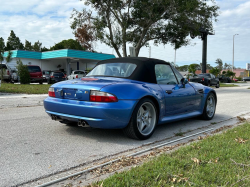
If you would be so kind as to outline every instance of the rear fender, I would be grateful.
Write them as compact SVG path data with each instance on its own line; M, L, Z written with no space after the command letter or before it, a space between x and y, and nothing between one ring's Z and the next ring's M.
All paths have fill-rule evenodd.
M134 106L132 111L133 111L138 102L143 98L147 97L152 99L155 103L158 109L159 113L159 117L160 117L165 114L164 113L165 109L165 104L164 93L162 89L157 84L143 83L137 83L139 82L132 83L124 82L122 83L114 84L103 87L100 91L105 92L112 94L114 94L118 99L119 100L137 100L137 101Z

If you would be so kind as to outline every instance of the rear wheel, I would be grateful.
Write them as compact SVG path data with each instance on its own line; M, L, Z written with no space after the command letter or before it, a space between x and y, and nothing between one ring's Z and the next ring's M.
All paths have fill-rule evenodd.
M220 85L218 81L215 87L218 88L220 87Z
M216 106L216 102L215 95L213 93L209 93L206 100L205 105L203 110L202 119L206 120L210 120L214 117Z
M127 136L131 138L136 139L144 140L149 138L153 133L155 129L155 127L157 123L157 110L152 100L147 98L144 98L138 103L133 113L130 121L128 125L123 130L123 131Z
M210 83L210 81L208 81L207 86L208 86L212 85Z
M43 80L39 82L39 84L43 84Z

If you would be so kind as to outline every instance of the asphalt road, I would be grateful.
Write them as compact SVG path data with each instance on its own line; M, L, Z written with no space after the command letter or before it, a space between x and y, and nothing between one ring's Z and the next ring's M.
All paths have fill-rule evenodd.
M216 89L218 100L215 118L210 121L205 121L197 119L190 119L169 124L158 126L154 134L149 140L143 141L132 140L123 135L122 130L106 130L89 128L71 127L51 120L45 112L41 101L47 96L43 95L34 96L20 95L0 95L0 186L11 186L21 184L28 181L62 171L87 162L134 148L139 147L143 144L161 140L174 135L174 133L183 132L196 129L208 125L212 122L217 122L230 119L241 114L250 113L250 88L250 84L244 84L240 87L224 88Z

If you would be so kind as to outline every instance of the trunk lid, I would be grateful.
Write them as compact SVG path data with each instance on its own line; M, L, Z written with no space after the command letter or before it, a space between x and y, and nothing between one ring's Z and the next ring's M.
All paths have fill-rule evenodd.
M84 78L65 81L54 84L52 87L54 87L55 95L57 98L75 100L85 101L89 101L90 95L90 91L93 90L99 90L104 87L119 82L130 81L126 79L115 78L109 79L105 77L106 78L94 77L82 77Z

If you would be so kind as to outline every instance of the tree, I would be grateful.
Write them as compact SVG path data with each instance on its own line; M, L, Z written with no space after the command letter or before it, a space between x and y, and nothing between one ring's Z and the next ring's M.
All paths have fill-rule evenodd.
M13 52L9 50L6 58L5 58L7 63L8 63L12 60L12 56Z
M64 40L56 44L52 47L49 49L53 50L66 49L73 49L80 50L84 50L84 49L80 44L79 42L73 39L67 39L69 40Z
M13 30L12 29L9 37L8 37L6 46L5 50L8 51L6 50L10 51L8 50L13 50L22 49L20 50L24 49L24 47L19 38L19 37L16 36Z
M0 60L1 64L0 69L1 67L1 74L0 72L1 76L1 80L3 80L3 73L2 62L4 59L4 51L0 51Z
M215 63L217 64L216 69L217 67L220 71L221 72L223 68L223 63L221 59L219 58L217 59L216 59Z
M0 38L0 51L4 51L5 47L4 39L1 37Z
M191 64L188 66L188 70L190 74L191 72L194 76L196 71L197 70L201 67L200 66L199 64Z
M234 77L236 73L232 72L233 71L228 70L225 75L228 77L232 77L233 78Z
M33 47L31 43L32 42L30 42L26 40L25 39L25 44L24 49L26 50L33 51Z
M38 41L34 43L33 48L33 50L38 52L42 50L41 49L42 43L39 42L39 39Z
M221 71L216 67L212 67L209 71L210 73L216 76L218 76L219 75Z
M186 71L188 71L188 65L185 65L177 67L177 70L185 72Z
M0 41L0 55L1 69L1 80L3 80L3 73L2 62L4 59L4 51L5 45L4 40L1 36Z
M41 52L50 51L50 49L49 49L44 46L44 47L41 48Z
M208 3L198 0L191 0L187 1L179 0L118 0L85 0L85 5L93 7L90 9L83 9L81 12L74 9L71 17L72 21L71 27L75 35L79 41L83 41L90 45L90 42L98 40L115 49L116 52L119 57L127 57L127 45L128 43L135 47L136 56L138 56L141 48L144 46L148 46L149 41L153 41L156 46L161 43L165 45L169 43L173 45L175 49L188 45L190 41L187 37L191 32L193 37L199 35L199 29L203 27L211 31L213 30L213 21L217 21L218 11L219 7L211 0L212 3ZM122 50L122 55L119 51L120 47Z
M85 50L93 51L94 49L93 45L94 39L94 37L89 25L86 25L86 24L76 29L75 36L77 39L77 40Z
M23 84L29 84L30 82L30 76L27 65L23 65L22 61L19 59L18 59L16 63L17 63L17 73L20 78L20 83Z

